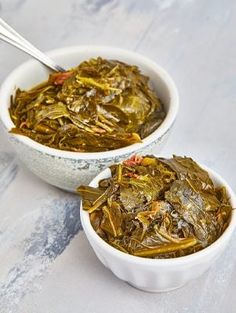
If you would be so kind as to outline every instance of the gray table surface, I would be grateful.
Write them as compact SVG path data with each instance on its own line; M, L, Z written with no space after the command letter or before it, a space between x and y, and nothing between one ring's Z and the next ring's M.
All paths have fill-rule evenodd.
M177 154L188 155L220 172L234 189L236 182L236 136L236 2L232 0L158 0L154 1L62 0L1 0L0 5L0 15L44 51L63 46L86 44L103 44L125 48L139 52L151 58L167 69L173 77L178 87L180 96L180 109L177 123L161 155ZM131 312L185 313L190 312L227 313L236 312L236 247L235 236L225 254L217 262L207 274L176 291L162 294L150 294L139 291L125 284L100 264L89 245L81 228L79 217L78 198L48 185L29 172L18 160L7 142L5 135L1 133L0 140L0 313L67 313L82 312L86 313ZM0 77L1 81L16 66L28 57L5 43L0 42Z

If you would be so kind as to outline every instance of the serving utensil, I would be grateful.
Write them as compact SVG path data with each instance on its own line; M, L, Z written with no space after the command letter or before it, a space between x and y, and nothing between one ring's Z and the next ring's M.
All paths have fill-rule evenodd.
M59 65L55 63L56 62L42 52L17 32L2 19L0 17L0 39L12 45L30 55L34 58L41 62L43 64L54 71L61 72L65 72L65 69Z

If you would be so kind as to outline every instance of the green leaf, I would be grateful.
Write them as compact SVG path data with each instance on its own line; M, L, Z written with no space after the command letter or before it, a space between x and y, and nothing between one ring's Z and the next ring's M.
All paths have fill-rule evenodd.
M114 60L106 60L99 57L83 62L78 66L64 73L52 73L47 81L27 91L17 89L15 97L11 97L11 105L9 111L15 126L11 133L24 135L47 146L63 150L82 152L94 152L114 150L140 142L158 127L165 117L164 109L156 94L149 86L149 79L141 73L137 67ZM68 136L66 129L72 129L71 124L75 126Z

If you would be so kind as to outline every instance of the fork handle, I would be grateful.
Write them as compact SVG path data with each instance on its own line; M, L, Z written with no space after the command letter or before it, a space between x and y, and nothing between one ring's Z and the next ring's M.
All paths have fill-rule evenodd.
M60 66L57 64L50 58L45 54L39 50L23 37L18 33L2 19L0 17L0 39L12 45L30 55L54 71L61 72L65 72L65 69Z

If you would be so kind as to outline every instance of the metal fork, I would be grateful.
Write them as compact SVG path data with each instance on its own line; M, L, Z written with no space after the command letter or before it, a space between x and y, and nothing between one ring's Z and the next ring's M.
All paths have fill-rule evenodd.
M65 69L60 66L57 64L50 58L45 54L39 50L33 45L23 37L10 26L2 19L0 17L0 39L14 46L30 55L52 70L59 72L65 72Z

